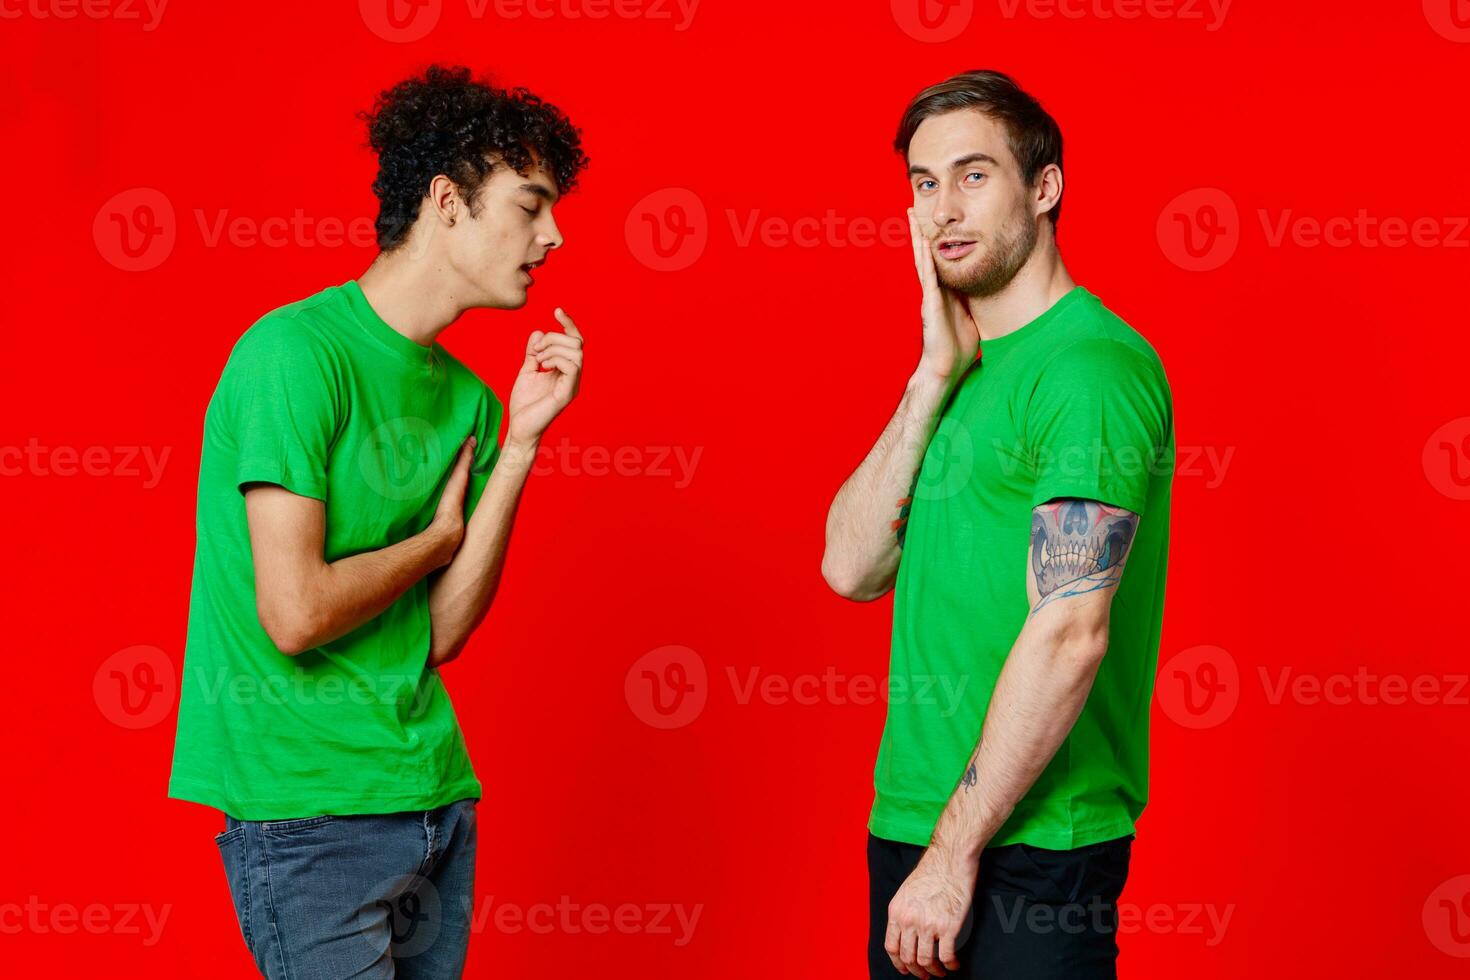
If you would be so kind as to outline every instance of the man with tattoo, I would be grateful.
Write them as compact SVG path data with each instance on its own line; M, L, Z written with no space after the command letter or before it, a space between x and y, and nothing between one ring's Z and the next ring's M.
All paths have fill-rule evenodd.
M462 975L471 928L477 841L476 803L483 793L440 671L460 655L495 598L518 504L542 435L578 393L583 363L583 335L563 310L554 311L561 330L531 331L505 410L496 394L437 339L467 309L517 310L526 304L534 269L564 242L551 211L585 165L579 132L556 108L523 89L506 90L473 78L467 68L434 66L382 93L364 119L378 160L378 254L362 275L267 313L236 341L205 414L197 509L198 536L170 795L223 810L224 830L215 837L243 939L261 974L270 978L450 978Z
M1072 279L1057 249L1056 230L1063 188L1061 131L1036 100L999 72L972 70L919 92L903 114L894 148L904 157L913 195L909 221L922 298L922 354L892 419L867 457L839 490L828 516L822 574L839 595L866 602L894 590L891 681L904 689L959 692L948 699L892 696L875 769L875 801L869 821L870 976L1088 979L1116 977L1117 903L1127 875L1135 824L1147 800L1149 711L1162 619L1174 446L1171 394L1162 364L1150 344Z

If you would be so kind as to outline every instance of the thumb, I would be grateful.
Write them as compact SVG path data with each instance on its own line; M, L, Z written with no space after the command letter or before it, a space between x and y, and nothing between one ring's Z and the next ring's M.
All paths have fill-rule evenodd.
M523 362L522 371L530 370L535 371L538 367L535 356L535 345L541 340L544 335L544 331L537 330L531 333L528 339L526 350L526 356Z
M444 493L445 497L463 497L467 485L469 472L474 453L476 442L476 437L472 435L464 443L457 457Z

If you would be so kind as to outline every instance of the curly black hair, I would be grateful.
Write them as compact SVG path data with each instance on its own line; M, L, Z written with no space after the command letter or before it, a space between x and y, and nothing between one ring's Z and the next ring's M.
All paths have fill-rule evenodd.
M379 156L379 171L372 188L380 203L375 226L379 248L387 252L405 242L433 177L442 173L454 181L466 199L472 216L477 213L476 192L498 162L526 175L535 155L554 177L560 194L570 192L588 161L580 146L580 133L558 109L524 88L502 89L472 78L468 67L435 65L379 94L372 109L357 114L368 126L368 146Z

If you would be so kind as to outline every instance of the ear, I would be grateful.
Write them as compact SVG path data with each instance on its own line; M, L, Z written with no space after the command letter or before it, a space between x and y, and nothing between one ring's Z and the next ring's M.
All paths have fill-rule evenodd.
M1035 216L1040 217L1048 213L1058 204L1064 188L1064 181L1061 169L1055 164L1049 164L1043 170L1036 181L1034 198Z
M440 221L447 225L454 225L457 220L467 216L467 212L457 187L452 180L443 174L438 174L431 180L427 194L429 206Z

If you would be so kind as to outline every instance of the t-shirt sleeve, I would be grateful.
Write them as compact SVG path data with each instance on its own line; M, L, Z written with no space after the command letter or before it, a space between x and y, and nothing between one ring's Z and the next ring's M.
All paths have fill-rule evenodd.
M332 372L325 353L299 326L288 320L264 320L252 327L236 345L220 380L226 419L236 445L236 488L251 482L275 483L297 494L325 501L327 493L327 464L338 423L338 403Z
M499 434L503 412L503 406L494 392L481 383L482 399L477 410L474 433L476 437L476 446L466 493L466 520L472 516L500 455Z
M1143 515L1150 482L1167 450L1166 440L1172 424L1170 397L1163 371L1157 360L1118 340L1095 338L1073 343L1054 356L1043 368L1028 405L1026 417L1027 442L1037 471L1031 502L1033 508L1057 497L1097 500Z

